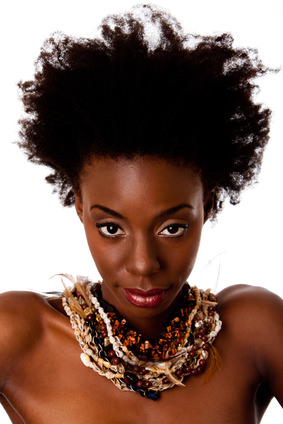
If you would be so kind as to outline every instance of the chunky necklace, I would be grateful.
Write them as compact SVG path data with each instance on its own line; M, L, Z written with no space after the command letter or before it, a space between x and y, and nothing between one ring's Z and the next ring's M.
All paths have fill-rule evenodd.
M129 326L125 318L121 317L114 307L103 300L99 283L94 284L80 277L75 282L71 276L66 276L75 284L72 289L65 288L62 300L65 311L69 317L76 337L82 350L81 359L84 365L111 380L119 389L138 392L142 396L155 400L160 396L160 392L178 385L185 386L182 382L186 376L200 374L204 369L210 350L214 350L212 344L221 327L221 322L216 311L216 298L209 290L203 291L185 284L181 293L179 303L172 317L162 331L159 340L150 341L145 339L136 331Z

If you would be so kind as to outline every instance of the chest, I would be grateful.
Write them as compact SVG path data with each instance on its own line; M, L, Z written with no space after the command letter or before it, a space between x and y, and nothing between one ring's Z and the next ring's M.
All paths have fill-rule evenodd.
M185 387L178 387L162 392L159 400L155 401L143 398L136 393L122 392L110 381L84 366L79 359L81 351L75 339L68 333L64 337L53 334L52 338L44 338L33 348L28 356L20 361L6 387L6 395L15 408L29 424L49 423L56 424L64 422L71 424L109 424L129 424L134 422L138 424L174 423L178 420L183 423L198 424L210 422L217 424L233 422L241 424L252 423L254 414L253 401L257 384L256 377L251 371L248 362L245 358L228 351L219 338L218 348L221 359L216 368L209 366L204 375L188 377L185 381Z

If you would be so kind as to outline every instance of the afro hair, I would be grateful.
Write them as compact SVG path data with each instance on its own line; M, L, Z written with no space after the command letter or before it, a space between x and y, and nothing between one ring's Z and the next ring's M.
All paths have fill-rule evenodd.
M241 190L256 179L261 164L263 151L268 139L270 111L254 101L255 84L253 79L269 71L259 60L255 49L233 48L233 37L227 33L217 36L186 35L178 22L169 14L153 6L138 6L133 12L110 16L103 20L98 37L93 39L73 38L57 32L44 43L37 61L34 80L19 83L26 114L20 122L21 126L19 145L23 148L32 162L46 165L54 171L46 178L58 193L64 205L73 205L75 192L79 193L80 175L84 164L93 157L130 158L139 155L154 155L177 163L192 165L200 169L205 189L214 192L215 198L213 216L221 209L223 201L227 196L232 204L238 203Z

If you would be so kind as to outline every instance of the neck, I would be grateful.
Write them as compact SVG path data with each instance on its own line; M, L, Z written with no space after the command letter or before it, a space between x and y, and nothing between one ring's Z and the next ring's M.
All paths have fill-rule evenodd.
M146 339L152 340L157 339L161 336L160 335L166 324L172 316L182 294L180 293L177 297L172 303L168 309L162 313L153 317L140 316L136 316L130 313L126 310L115 309L121 316L121 317L125 318L129 325ZM108 294L104 293L103 286L101 292L99 286L96 286L97 293L99 297L101 297L102 306L106 309L113 307L111 303L112 302L108 303L107 295Z

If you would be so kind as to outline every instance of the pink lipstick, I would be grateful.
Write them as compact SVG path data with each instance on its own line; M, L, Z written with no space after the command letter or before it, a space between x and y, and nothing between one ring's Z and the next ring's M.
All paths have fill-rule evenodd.
M123 289L124 293L128 301L135 306L143 308L150 308L155 307L160 304L163 300L166 294L166 290L162 289L154 289L147 291L146 292L138 289Z

